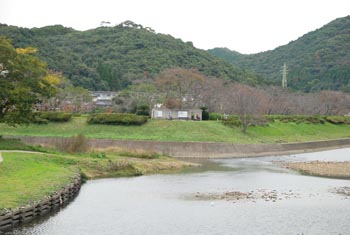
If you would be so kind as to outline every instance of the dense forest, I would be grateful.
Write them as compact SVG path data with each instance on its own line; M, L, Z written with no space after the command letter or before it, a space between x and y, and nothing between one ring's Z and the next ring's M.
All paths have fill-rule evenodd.
M85 31L78 31L58 25L31 29L5 25L0 25L0 34L10 39L16 48L29 46L38 48L38 57L46 62L52 71L61 71L74 85L83 87L92 90L119 90L124 88L135 80L153 78L166 68L179 67L190 69L195 69L209 77L214 77L243 82L251 85L264 83L263 79L253 73L229 63L222 59L212 55L206 51L195 48L191 42L184 42L169 35L160 34L151 29L134 23L129 20L113 27L101 27Z
M210 53L224 59L233 64L252 71L262 76L277 85L281 85L281 72L284 61L288 67L288 86L296 90L301 90L307 92L313 92L321 90L338 90L350 92L350 16L346 16L335 20L315 31L308 33L296 40L272 50L256 54L246 55L224 48L217 48L209 50Z

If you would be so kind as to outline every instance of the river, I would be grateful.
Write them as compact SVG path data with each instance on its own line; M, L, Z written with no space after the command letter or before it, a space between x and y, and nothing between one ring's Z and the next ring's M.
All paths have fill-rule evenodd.
M127 178L93 180L84 184L78 197L65 208L49 217L6 233L8 235L110 235L114 234L137 235L187 235L276 234L318 234L350 234L350 198L333 192L336 187L350 187L350 180L331 179L301 175L295 172L277 166L273 161L309 161L313 160L334 161L350 161L350 149L341 149L323 152L276 157L249 158L216 160L204 163L203 167L192 169L176 174L165 174ZM237 192L249 192L256 197L252 199L230 200L219 200L199 197L198 195L221 195L226 192ZM273 199L260 197L262 194L272 194L277 196Z

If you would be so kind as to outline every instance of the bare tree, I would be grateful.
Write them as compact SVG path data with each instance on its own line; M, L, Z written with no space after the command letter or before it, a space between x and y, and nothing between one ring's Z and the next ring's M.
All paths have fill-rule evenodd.
M229 99L228 100L227 106L231 109L232 113L237 114L241 122L242 126L242 131L245 133L249 124L251 123L253 117L257 117L259 115L266 114L268 108L267 103L268 105L268 98L265 92L261 90L245 85L241 84L235 84L229 88L231 94L228 94Z

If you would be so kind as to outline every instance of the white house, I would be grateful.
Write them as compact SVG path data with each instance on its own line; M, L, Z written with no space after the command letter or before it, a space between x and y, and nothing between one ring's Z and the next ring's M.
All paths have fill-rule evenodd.
M177 120L202 120L202 110L200 109L174 109L160 108L156 107L152 109L151 116L154 119Z

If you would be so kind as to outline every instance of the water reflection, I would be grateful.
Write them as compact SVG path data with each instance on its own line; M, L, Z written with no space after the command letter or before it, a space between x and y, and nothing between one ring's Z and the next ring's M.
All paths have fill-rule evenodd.
M106 179L90 181L82 187L79 197L59 213L42 222L29 226L17 229L7 234L29 235L60 234L70 235L107 234L167 234L171 235L194 234L327 234L348 234L350 230L350 198L330 192L333 188L338 187L350 186L350 181L304 176L277 166L272 161L279 160L295 161L314 160L322 157L350 161L350 149L342 149L327 152L279 157L216 160L204 163L202 167L196 168L179 174L157 175L117 179ZM293 192L297 197L284 198L276 202L261 200L250 201L246 200L239 201L215 200L188 200L188 196L200 193L222 193L228 191L257 192L261 190L274 191L281 194L285 192Z

